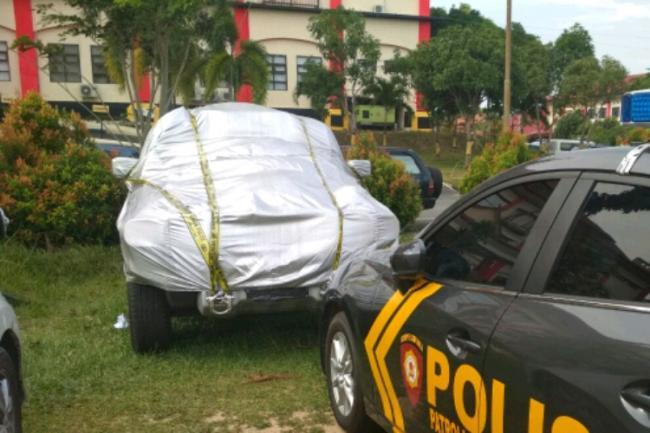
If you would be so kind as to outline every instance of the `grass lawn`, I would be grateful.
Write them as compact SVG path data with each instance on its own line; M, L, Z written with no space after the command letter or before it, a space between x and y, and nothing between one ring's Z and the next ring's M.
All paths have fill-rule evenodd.
M16 308L23 336L24 376L28 398L24 411L25 432L71 433L150 432L236 432L279 431L274 426L286 426L288 431L303 432L333 431L323 376L320 371L317 329L313 315L295 315L243 318L226 322L196 318L188 318L174 322L175 338L171 349L163 354L144 356L134 354L130 346L128 330L115 330L112 326L118 314L126 312L126 299L119 247L79 247L51 253L30 250L11 244L0 244L0 283L2 290L21 299Z

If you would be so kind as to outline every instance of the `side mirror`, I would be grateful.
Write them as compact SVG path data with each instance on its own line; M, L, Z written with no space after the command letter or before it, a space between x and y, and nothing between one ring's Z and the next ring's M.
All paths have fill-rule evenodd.
M355 172L357 176L361 177L361 178L370 176L372 173L372 168L370 160L350 160L346 162L350 168Z
M399 247L396 252L392 255L390 260L393 271L394 280L397 287L402 293L406 292L424 272L426 253L426 249L422 240L418 239L405 245Z
M137 158L125 157L116 157L111 160L112 172L113 176L119 179L123 179L127 177L131 171L135 166L139 160Z

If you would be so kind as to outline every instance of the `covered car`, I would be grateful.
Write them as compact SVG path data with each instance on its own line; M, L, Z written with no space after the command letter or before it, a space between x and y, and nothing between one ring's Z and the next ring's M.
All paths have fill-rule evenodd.
M316 302L330 280L333 271L350 258L378 250L391 250L397 245L399 222L387 208L372 198L346 163L333 134L322 122L250 104L225 103L190 110L179 108L162 117L148 135L137 163L128 172L129 193L118 220L125 273L129 290L129 308L133 346L138 352L165 347L169 337L169 316L177 310L198 309L206 315L230 315L240 312L279 311L304 307L308 302Z

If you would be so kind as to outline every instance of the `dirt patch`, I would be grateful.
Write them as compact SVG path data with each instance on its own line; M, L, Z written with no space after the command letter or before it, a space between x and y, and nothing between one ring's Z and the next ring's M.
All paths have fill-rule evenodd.
M258 433L304 433L308 432L319 433L344 433L330 415L325 423L316 422L313 418L314 414L306 411L299 411L293 413L286 424L280 421L276 418L270 417L266 425L257 427L243 423L239 424L236 419L228 419L225 414L218 412L214 415L205 419L206 423L219 425L214 431L219 432Z

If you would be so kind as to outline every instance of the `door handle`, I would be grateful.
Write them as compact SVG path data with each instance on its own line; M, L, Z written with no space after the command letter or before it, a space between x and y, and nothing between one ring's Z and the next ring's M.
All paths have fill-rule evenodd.
M621 396L629 403L633 405L641 408L647 411L650 411L650 388L633 387L625 389L621 392Z
M462 332L467 335L459 335L459 333L449 333L447 336L447 342L450 347L456 356L460 355L464 352L474 353L478 353L482 350L481 345L471 340L469 336L466 332Z

